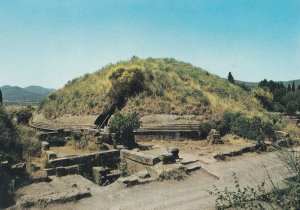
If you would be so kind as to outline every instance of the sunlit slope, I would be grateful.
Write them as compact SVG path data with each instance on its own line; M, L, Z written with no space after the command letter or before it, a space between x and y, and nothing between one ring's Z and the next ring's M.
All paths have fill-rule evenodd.
M261 115L264 110L251 91L249 93L237 85L230 84L228 81L210 73L200 68L187 63L177 61L173 59L157 59L149 58L147 59L133 58L131 60L117 63L106 66L92 74L86 74L67 83L63 88L52 94L41 104L40 111L47 117L57 117L65 114L80 115L84 115L99 114L103 112L105 104L108 102L108 91L113 88L109 78L112 73L120 68L129 69L138 68L143 72L144 78L144 89L139 93L127 98L123 111L138 111L141 115L156 114L184 114L209 115L213 117L217 117L227 110L246 112L250 114Z

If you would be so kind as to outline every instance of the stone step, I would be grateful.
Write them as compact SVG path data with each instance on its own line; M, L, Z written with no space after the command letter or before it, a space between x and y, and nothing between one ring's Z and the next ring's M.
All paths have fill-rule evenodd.
M186 170L185 168L187 174L194 172L201 169L202 168L200 164L196 162L197 163L193 163L186 166Z

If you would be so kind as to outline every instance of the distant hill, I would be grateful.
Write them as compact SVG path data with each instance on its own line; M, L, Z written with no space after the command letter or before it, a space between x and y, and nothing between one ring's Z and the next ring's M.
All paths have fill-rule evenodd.
M29 87L25 87L24 89L30 92L42 95L49 95L47 94L52 93L56 91L55 89L50 88L46 88L39 86L27 86Z
M236 80L237 83L244 84L247 86L252 88L253 87L259 86L258 85L259 82L249 82ZM300 86L300 79L297 80L283 81L275 81L278 82L282 82L284 85L285 86L287 87L289 83L290 84L292 85L293 81L295 82L296 89L297 88L299 84Z
M7 85L0 87L0 88L2 92L4 102L15 102L19 103L26 102L39 102L43 100L49 93L53 92L53 89L49 89L41 87L35 86L30 86L26 88L22 88L17 86L11 86Z

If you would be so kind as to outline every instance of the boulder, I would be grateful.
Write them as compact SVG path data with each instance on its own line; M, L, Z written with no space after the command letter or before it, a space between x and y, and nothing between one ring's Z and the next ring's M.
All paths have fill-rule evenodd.
M162 154L159 158L163 164L171 164L176 162L176 159L172 153L164 153L166 154Z
M222 144L224 143L222 139L221 140L221 136L217 130L213 129L212 128L207 138L207 140L213 144Z
M169 153L171 153L177 160L179 157L179 149L175 147L171 147L167 149Z

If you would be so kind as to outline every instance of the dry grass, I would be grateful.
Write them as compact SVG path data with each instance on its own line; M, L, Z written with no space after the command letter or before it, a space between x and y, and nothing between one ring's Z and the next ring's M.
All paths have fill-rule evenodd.
M228 109L243 112L256 114L260 113L264 110L254 96L254 93L248 92L237 86L231 84L226 80L211 74L200 68L195 67L189 64L177 61L173 59L141 59L135 58L128 61L122 62L104 67L92 74L88 74L82 77L74 79L66 84L64 88L60 89L41 104L40 110L46 117L57 117L66 114L79 115L100 114L103 110L107 98L107 94L111 86L109 79L110 74L118 68L123 68L127 69L134 68L140 68L144 73L146 90L133 97L129 98L123 112L129 112L136 111L142 116L150 114L190 114L201 115L208 112L212 117L218 117Z

